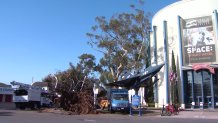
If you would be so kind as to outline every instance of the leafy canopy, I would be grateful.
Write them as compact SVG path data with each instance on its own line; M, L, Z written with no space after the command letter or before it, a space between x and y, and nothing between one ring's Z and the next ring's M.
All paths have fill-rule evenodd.
M130 5L133 12L129 13L123 13L114 15L109 19L103 16L96 17L97 24L92 27L92 32L86 34L90 39L88 43L91 47L100 52L103 53L103 57L100 60L100 64L102 68L101 80L111 82L111 80L116 81L127 71L129 72L142 70L148 64L149 58L148 59L149 38L150 24L149 19L150 15L149 13L145 14L145 12L141 9L137 9L134 5Z

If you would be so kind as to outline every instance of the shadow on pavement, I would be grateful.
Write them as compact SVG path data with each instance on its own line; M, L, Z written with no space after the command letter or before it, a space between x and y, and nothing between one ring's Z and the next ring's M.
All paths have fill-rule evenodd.
M146 116L156 116L160 115L160 110L152 110L144 108L142 109L141 110L141 115ZM107 110L97 110L98 113L103 114L113 114L126 115L130 115L130 112L126 113L128 112L123 113L125 112L120 112L118 111L114 113L111 113ZM139 115L139 109L132 109L132 113L131 114L135 116L135 115Z
M13 116L14 113L13 112L5 111L1 112L3 111L0 111L0 116Z

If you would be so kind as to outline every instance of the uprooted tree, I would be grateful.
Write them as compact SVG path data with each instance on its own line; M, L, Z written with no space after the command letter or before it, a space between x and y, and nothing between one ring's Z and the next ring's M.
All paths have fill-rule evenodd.
M59 98L60 107L67 111L71 111L77 114L84 114L91 113L94 111L93 94L93 85L96 81L96 79L90 76L92 73L100 69L95 63L95 57L92 55L88 54L84 54L79 57L80 61L76 66L71 63L70 62L70 66L67 70L60 72L58 72L54 75L48 75L45 79L44 77L43 81L49 82L49 86L52 92L54 93L62 96Z

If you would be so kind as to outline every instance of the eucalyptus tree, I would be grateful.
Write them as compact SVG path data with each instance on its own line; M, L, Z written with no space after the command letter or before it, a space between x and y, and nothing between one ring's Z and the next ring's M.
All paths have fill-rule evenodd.
M80 69L83 69L83 73L88 76L92 78L95 77L97 72L101 72L102 70L100 65L98 64L96 64L96 59L94 55L85 53L79 56L79 58L80 60L78 64L76 65L82 68Z
M100 79L103 81L111 82L111 81L117 81L126 71L130 72L135 71L139 71L145 68L148 63L150 59L148 57L149 40L150 24L149 19L150 15L149 13L145 13L143 9L139 9L132 5L130 5L132 12L128 13L115 14L109 19L103 16L96 17L97 24L92 27L92 32L86 35L91 39L87 42L91 47L100 52L103 53L103 57L100 60L100 64L102 68L101 75L102 75ZM139 4L142 5L144 4Z

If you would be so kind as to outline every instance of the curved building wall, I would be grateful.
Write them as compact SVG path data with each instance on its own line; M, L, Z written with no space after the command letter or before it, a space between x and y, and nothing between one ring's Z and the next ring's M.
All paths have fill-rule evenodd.
M197 63L218 64L218 60L217 35L217 28L215 15L214 10L218 9L218 0L182 0L167 6L155 14L152 20L152 26L156 26L156 37L157 59L157 63L162 63L165 61L164 46L164 33L167 29L167 52L169 68L168 67L169 73L171 68L171 63L172 51L173 49L178 71L184 68L193 69L189 67ZM164 67L158 76L159 80L158 85L158 103L160 107L163 103L166 104L171 102L169 100L167 103L167 96L170 97L169 91L166 86L167 84L167 79L164 79L169 76L165 74L165 69ZM193 42L197 44L196 42L198 39L197 35L203 31L205 38L210 44L204 44L200 49L196 49L191 43L191 47L187 38L191 37ZM151 37L151 52L152 64L155 61L153 52L155 48L154 43L154 32L152 32ZM182 85L183 80L180 73L178 82ZM164 20L167 23L166 30L164 30ZM178 16L182 17L181 18L181 22L179 25ZM182 50L180 47L180 40L181 42ZM182 55L180 55L180 51L182 51ZM202 52L209 52L203 54ZM190 34L192 36L186 36ZM188 54L192 52L192 55ZM181 35L181 41L180 38L180 33ZM180 90L183 88L181 86ZM166 94L168 90L168 95Z

